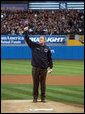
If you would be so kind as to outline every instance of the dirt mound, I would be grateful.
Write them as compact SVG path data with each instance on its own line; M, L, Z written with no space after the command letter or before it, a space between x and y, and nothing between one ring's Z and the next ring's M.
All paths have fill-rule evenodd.
M44 103L40 102L40 99L37 103L33 103L32 100L2 100L1 103L1 113L84 113L84 107L82 106L75 106L71 104L72 105L63 103L51 101L46 101L46 103ZM45 109L53 109L49 111L44 110ZM33 109L37 109L41 111L35 111ZM32 110L31 112L30 109L32 109Z

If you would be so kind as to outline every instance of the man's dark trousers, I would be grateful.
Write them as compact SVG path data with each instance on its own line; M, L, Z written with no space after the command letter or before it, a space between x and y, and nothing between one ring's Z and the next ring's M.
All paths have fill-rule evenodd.
M39 83L40 81L41 91L41 100L44 100L45 99L45 95L46 83L46 79L47 69L42 69L37 67L33 67L32 70L33 84L33 97L34 99L38 99L38 93Z

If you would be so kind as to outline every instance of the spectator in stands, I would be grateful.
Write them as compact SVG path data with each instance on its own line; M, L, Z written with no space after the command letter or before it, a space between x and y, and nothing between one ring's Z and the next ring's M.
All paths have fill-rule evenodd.
M20 11L16 10L16 12L12 12L8 10L2 10L1 13L1 32L2 36L4 34L11 34L22 35L23 33L23 28L26 26L30 27L29 28L29 35L35 35L39 34L42 35L40 34L47 35L51 35L68 34L84 34L84 12L83 12L79 10L31 10L25 11L27 10Z

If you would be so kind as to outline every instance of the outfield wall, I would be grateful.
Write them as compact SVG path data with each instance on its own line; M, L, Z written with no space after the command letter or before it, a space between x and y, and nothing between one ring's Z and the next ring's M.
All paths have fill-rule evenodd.
M51 49L52 53L52 57L53 59L57 59L72 60L84 60L84 46L49 46ZM31 59L32 57L30 48L27 46L1 46L1 59Z

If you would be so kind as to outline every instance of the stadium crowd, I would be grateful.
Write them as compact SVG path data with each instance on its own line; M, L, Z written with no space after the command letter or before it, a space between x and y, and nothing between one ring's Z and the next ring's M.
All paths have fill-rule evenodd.
M2 10L1 13L1 34L3 35L7 35L5 34L9 35L12 34L12 35L16 34L17 35L22 35L24 31L23 30L24 27L28 26L29 30L29 35L36 35L40 34L41 36L41 34L46 35L57 35L61 34L59 35L66 34L84 34L84 10L83 12L79 10L32 10L18 11L16 10L15 12L11 12L8 10Z

